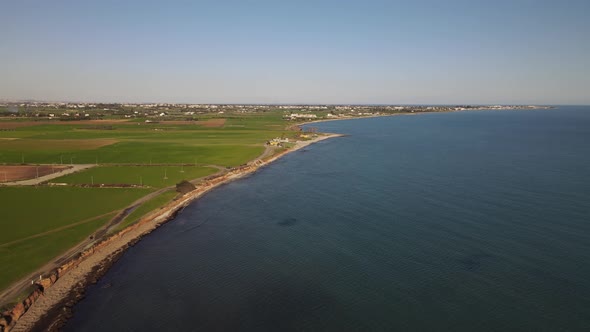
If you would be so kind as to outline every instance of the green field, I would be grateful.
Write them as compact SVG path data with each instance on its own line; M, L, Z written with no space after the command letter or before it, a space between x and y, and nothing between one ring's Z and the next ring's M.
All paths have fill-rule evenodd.
M42 266L86 238L98 228L106 224L115 214L113 214L71 227L58 232L48 234L40 237L22 241L7 245L0 245L0 274L0 289L7 287L13 282L23 277Z
M7 121L28 122L0 132L0 164L40 163L47 164L101 164L99 166L51 180L55 183L66 183L66 186L0 187L0 199L2 203L0 228L0 291L14 281L42 266L87 237L111 218L107 213L123 209L136 200L158 189L174 185L184 179L191 180L210 175L224 168L238 166L256 158L264 152L266 141L276 137L292 137L296 133L285 129L288 124L282 118L283 111L271 111L252 114L224 114L225 121L214 128L176 118L182 122L145 123L144 118L106 124L96 122L38 121L23 119L12 120L2 119L4 125ZM142 216L171 200L177 193L169 191L150 200L136 209L119 225L119 229L135 222ZM70 185L91 184L143 184L146 188L83 188ZM200 115L198 120L221 119L220 114ZM170 164L165 166L155 164Z
M164 163L195 163L195 159L198 164L212 164L222 166L237 166L255 158L264 151L263 140L258 145L228 144L209 143L205 141L192 140L180 143L175 141L169 142L164 140L155 142L127 140L119 141L111 145L92 150L72 149L63 149L53 148L51 143L36 139L24 139L16 141L0 141L0 163L21 163L24 157L25 163L62 164L126 163L137 164ZM36 147L44 145L48 148L36 151Z
M0 131L0 163L22 163L23 157L26 163L66 164L73 163L79 164L106 163L194 163L196 159L199 164L213 164L221 166L237 166L255 158L263 152L265 142L271 138L293 133L285 130L285 125L280 113L273 112L273 114L252 115L229 118L223 127L208 128L196 125L178 125L162 123L148 125L136 122L122 122L112 126L111 130L91 129L95 126L84 124L47 124L16 128L12 131Z
M0 218L0 245L78 222L123 208L138 199L153 191L153 189L136 188L132 189L108 188L47 187L1 187L0 192L0 200L2 204L2 218Z
M54 183L83 184L132 184L148 186L158 188L172 186L183 180L190 180L210 175L218 171L218 169L212 167L190 166L99 166L80 172L67 175L51 180Z

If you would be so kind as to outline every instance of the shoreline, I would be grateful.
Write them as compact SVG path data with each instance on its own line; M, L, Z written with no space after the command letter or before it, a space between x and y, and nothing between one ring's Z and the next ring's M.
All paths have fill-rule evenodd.
M294 146L289 149L277 153L264 160L256 159L245 165L235 168L228 172L217 177L206 180L195 189L147 215L134 224L96 243L73 258L69 260L35 283L36 289L24 300L16 304L14 308L0 316L0 332L17 331L57 331L71 316L71 310L74 305L83 298L86 288L90 285L97 282L120 257L130 247L163 224L174 219L177 213L209 191L222 185L249 175L286 155L318 142L331 138L345 136L338 134L323 134L313 139L306 141L297 141Z

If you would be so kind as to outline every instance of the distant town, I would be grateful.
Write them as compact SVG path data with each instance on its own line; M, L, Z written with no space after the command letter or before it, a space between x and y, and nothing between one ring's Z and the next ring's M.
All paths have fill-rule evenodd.
M547 106L523 105L384 105L274 105L234 104L189 104L167 103L82 103L60 102L0 102L0 117L52 119L61 121L91 119L136 118L148 121L185 120L196 120L199 114L218 114L255 113L275 111L284 111L284 120L304 120L346 118L389 115L403 113L445 112L475 110L502 110L552 108Z

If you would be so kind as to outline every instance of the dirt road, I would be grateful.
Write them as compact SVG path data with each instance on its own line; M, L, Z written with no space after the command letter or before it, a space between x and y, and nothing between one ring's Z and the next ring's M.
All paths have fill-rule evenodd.
M95 164L73 164L70 168L54 173L39 177L33 179L1 183L1 185L12 186L28 186L37 185L46 181L69 174L77 172L96 166Z

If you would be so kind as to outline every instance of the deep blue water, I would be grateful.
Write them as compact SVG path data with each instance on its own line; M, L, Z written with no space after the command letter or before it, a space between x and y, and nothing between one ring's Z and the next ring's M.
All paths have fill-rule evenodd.
M150 235L126 253L76 307L65 331L389 331L393 330L452 331L513 330L526 331L590 330L590 107L563 107L550 110L522 111L486 111L416 115L329 122L314 125L322 131L344 133L350 136L324 141L291 154L247 178L218 188L185 209L177 218Z

